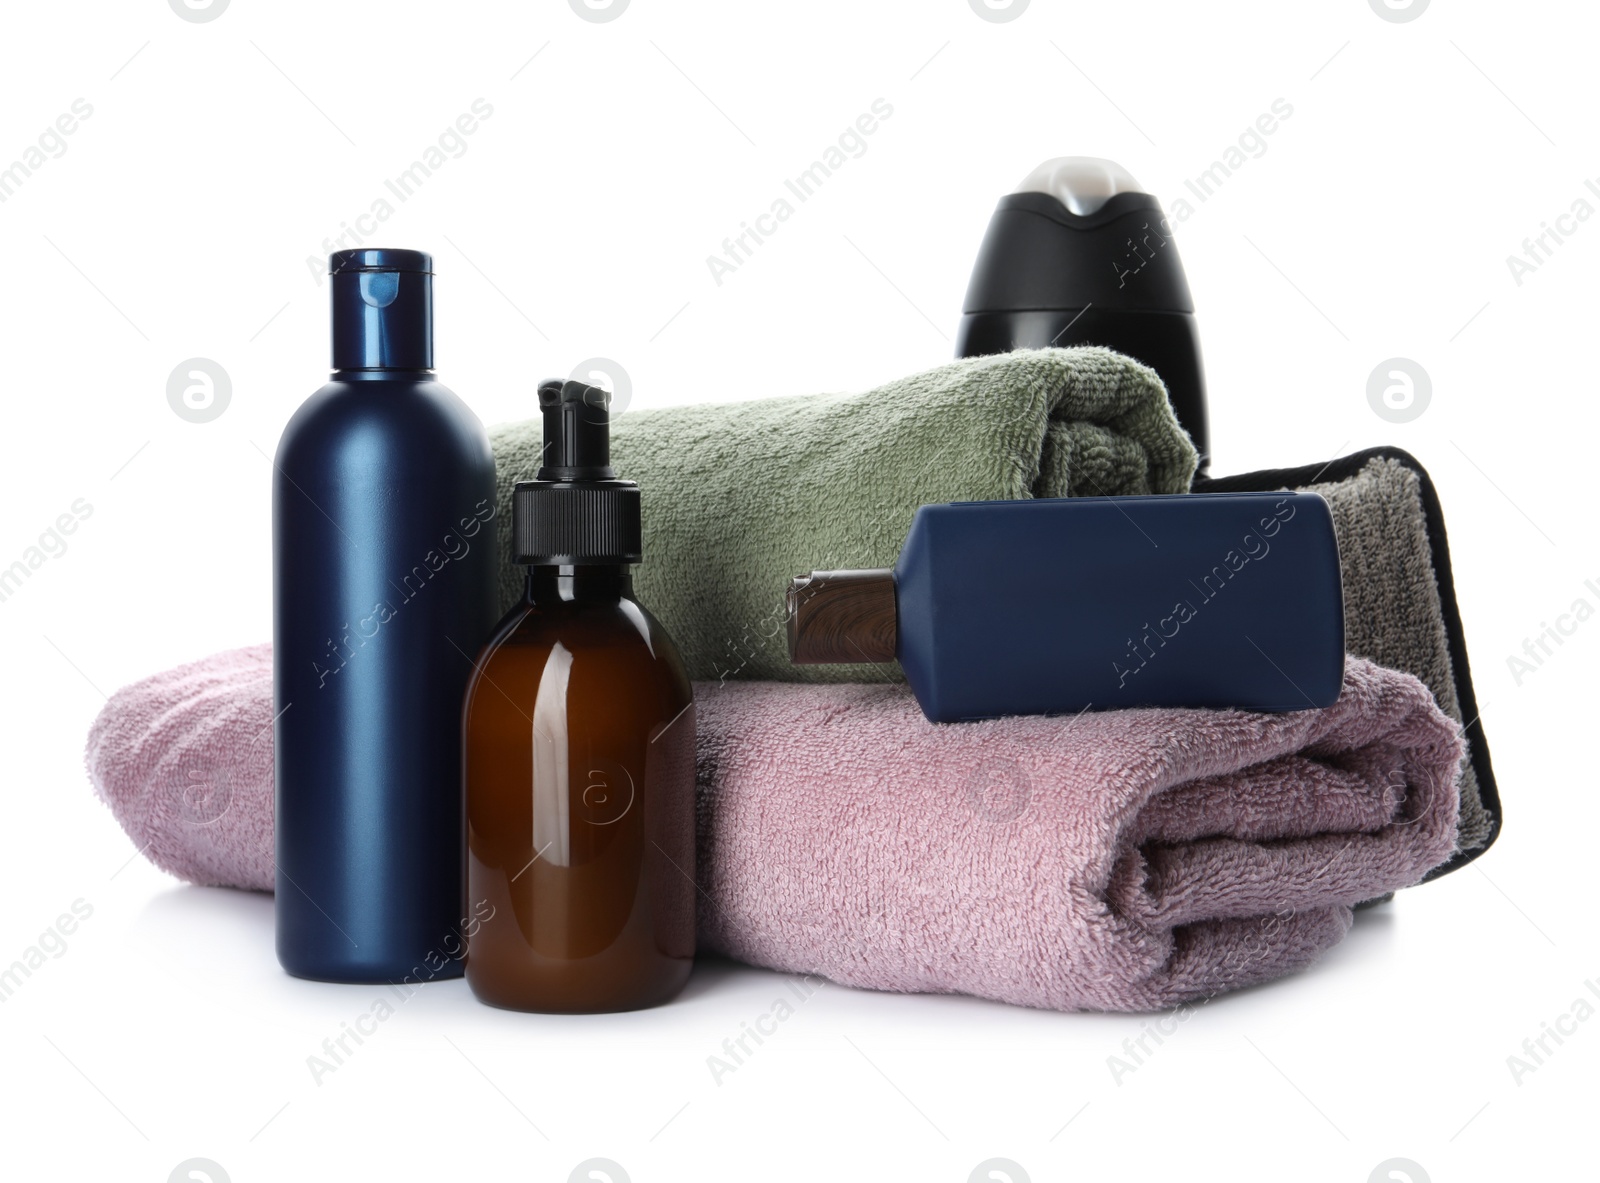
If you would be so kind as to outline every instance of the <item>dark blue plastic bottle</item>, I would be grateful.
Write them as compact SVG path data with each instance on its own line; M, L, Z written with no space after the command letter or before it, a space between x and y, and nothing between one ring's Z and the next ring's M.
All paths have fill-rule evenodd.
M366 248L331 255L333 375L293 416L279 443L273 479L275 643L276 885L277 954L285 970L298 977L347 982L419 981L460 976L465 910L459 712L473 657L495 623L495 467L485 430L470 409L432 374L432 258L419 251Z
M1252 492L935 504L917 510L894 570L819 572L795 580L789 591L789 641L792 659L804 663L898 660L928 720L936 722L1148 706L1290 711L1330 706L1341 693L1344 665L1344 615L1337 542L1328 504L1316 493Z

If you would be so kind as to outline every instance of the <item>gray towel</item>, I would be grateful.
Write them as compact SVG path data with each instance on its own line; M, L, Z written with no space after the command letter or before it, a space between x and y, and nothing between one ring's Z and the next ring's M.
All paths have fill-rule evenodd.
M1442 710L1462 726L1468 753L1457 782L1461 798L1456 856L1430 877L1458 868L1488 848L1498 834L1502 814L1475 696L1454 591L1442 512L1430 478L1417 460L1399 449L1379 447L1322 464L1197 480L1195 492L1291 489L1318 492L1329 502L1338 539L1345 597L1346 645L1350 653L1415 675L1432 690Z

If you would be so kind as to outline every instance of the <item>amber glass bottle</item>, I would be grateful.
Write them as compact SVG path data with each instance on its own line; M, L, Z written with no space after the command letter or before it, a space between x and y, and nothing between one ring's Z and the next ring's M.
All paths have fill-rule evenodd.
M632 482L617 480L609 465L607 394L579 382L550 382L539 388L545 419L545 466L513 494L513 560L529 567L524 601L504 618L476 663L463 709L469 903L486 918L468 942L466 975L477 998L492 1005L531 1011L586 1012L627 1010L659 1004L675 996L689 977L694 949L694 838L695 722L691 686L676 648L664 629L633 597L628 564L640 561L639 490Z

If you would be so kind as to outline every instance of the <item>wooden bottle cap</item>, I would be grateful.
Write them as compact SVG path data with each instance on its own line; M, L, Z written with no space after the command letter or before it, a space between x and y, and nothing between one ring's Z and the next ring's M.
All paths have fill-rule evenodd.
M794 578L787 591L787 633L791 662L798 664L885 663L896 659L897 615L893 572L887 569L843 571L824 571Z

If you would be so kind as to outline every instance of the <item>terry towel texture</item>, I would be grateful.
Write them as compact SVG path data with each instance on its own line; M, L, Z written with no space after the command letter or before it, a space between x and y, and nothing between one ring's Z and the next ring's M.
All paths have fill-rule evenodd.
M1377 448L1322 464L1197 481L1196 492L1291 488L1320 493L1330 504L1339 545L1345 601L1347 650L1354 654L1419 677L1433 692L1440 707L1465 730L1468 757L1459 776L1460 822L1456 856L1434 874L1456 869L1487 849L1499 832L1501 808L1474 692L1459 613L1455 599L1448 546L1439 499L1425 470L1415 458L1396 448Z
M698 684L699 942L755 965L825 975L844 984L895 991L956 992L1049 1009L1139 1010L1167 1006L1278 977L1306 966L1348 930L1351 905L1413 883L1452 852L1456 826L1458 733L1417 679L1352 658L1340 702L1325 710L1266 716L1233 711L1143 710L930 725L902 685ZM165 870L194 882L271 889L271 647L262 646L219 655L118 691L93 727L87 758L92 780L134 842Z
M92 724L85 759L95 789L139 849L160 869L195 884L271 890L274 883L274 780L272 718L272 645L266 644L217 654L127 686L115 693Z
M893 566L917 507L945 501L1186 492L1195 467L1195 451L1177 423L1155 371L1107 349L1089 347L1022 352L956 361L861 394L793 397L626 412L612 426L612 458L619 475L639 482L643 493L644 561L633 574L639 598L662 621L682 651L692 678L841 682L899 680L898 665L792 666L784 636L784 593L792 577L815 570ZM492 428L499 494L501 553L508 553L513 486L534 477L541 461L542 423L537 419ZM502 563L501 608L508 609L523 595L522 569Z

